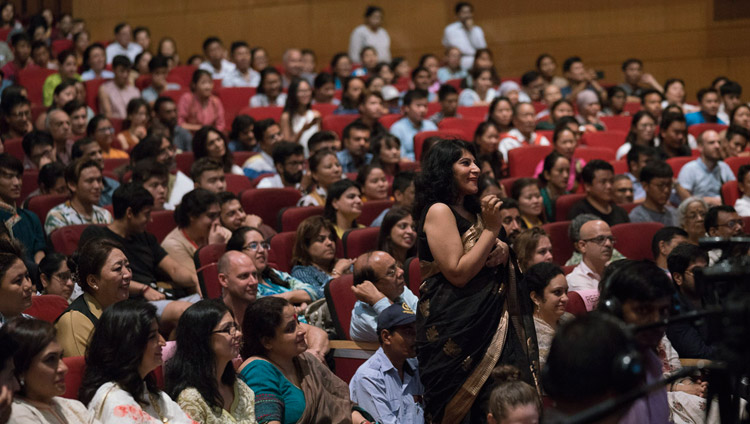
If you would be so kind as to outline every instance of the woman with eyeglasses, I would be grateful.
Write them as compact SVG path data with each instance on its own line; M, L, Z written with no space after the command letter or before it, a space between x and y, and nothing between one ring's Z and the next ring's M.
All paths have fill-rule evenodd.
M113 147L115 130L110 121L105 115L100 114L93 117L89 123L86 130L87 136L96 140L100 146L102 151L102 155L104 159L128 159L129 155L124 151Z
M698 240L706 235L705 223L705 219L708 209L708 205L702 198L696 197L689 197L680 203L678 210L678 214L680 227L688 233L688 242L695 245L699 244Z
M63 350L57 341L55 328L49 322L25 317L19 317L7 324L7 332L18 347L14 355L15 375L18 379L20 387L13 401L10 423L35 423L50 424L54 423L71 424L86 424L99 423L80 401L61 397L66 389L65 377L69 369L62 360Z
M42 294L58 295L66 299L69 303L73 300L71 297L75 290L75 286L70 269L68 268L66 256L59 253L54 252L45 256L39 264L40 278L43 288Z
M176 332L177 347L174 356L167 362L165 375L166 391L193 420L207 424L255 424L255 394L236 374L232 360L238 357L242 339L242 333L239 329L230 310L220 300L203 300L193 305L182 314Z
M262 233L257 228L249 227L241 227L233 233L226 246L226 251L241 251L251 258L259 274L258 297L274 296L283 298L295 305L298 314L303 313L309 303L319 298L317 290L312 286L286 273L272 268L267 263L270 245L265 239Z

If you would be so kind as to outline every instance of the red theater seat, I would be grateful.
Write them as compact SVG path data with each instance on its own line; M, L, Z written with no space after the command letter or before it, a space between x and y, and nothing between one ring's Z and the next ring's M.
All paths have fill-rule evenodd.
M349 329L353 308L357 300L352 290L353 282L352 274L345 274L344 276L334 279L327 284L324 289L326 301L339 339L351 340Z
M609 131L619 131L623 132L628 133L630 129L632 118L632 116L602 116L600 119L607 129Z
M273 268L287 273L291 272L291 264L293 247L296 239L296 231L289 231L276 234L271 238L270 243L271 247L268 256L268 262Z
M454 118L451 117L443 119L438 125L439 130L450 130L458 132L461 134L463 139L467 141L473 141L475 131L482 121L481 119L463 118Z
M241 167L242 167L247 160L251 157L260 153L249 151L237 151L232 153L232 157L233 163Z
M722 202L723 204L733 206L738 199L743 195L739 190L737 181L733 180L725 183L722 185L721 192Z
M58 295L36 295L32 297L32 305L23 312L38 319L52 323L54 323L57 319L69 306L66 299Z
M109 80L101 79L92 79L94 80L85 81L84 83L86 90L86 103L95 113L99 113L99 106L98 97L100 85Z
M21 193L19 199L21 202L25 200L31 192L35 191L38 187L38 180L39 170L34 170L28 169L23 171L22 178Z
M256 94L256 87L222 87L217 90L217 95L223 104L225 111L225 119L228 126L232 123L238 112L248 105L251 97Z
M410 289L416 296L420 295L419 289L422 282L421 276L421 272L418 257L407 258L404 268L405 275L404 276L406 283Z
M53 207L54 207L62 203L68 199L70 195L41 195L30 198L26 208L35 213L40 220L43 227L48 213Z
M692 135L697 138L705 131L709 130L713 130L717 132L720 132L728 128L728 126L723 124L713 123L703 123L701 124L695 124L688 127L688 133Z
M79 225L69 225L55 229L49 236L55 251L68 256L72 255L78 247L78 242L83 232L90 224L81 224Z
M368 226L378 217L383 210L389 208L393 205L393 201L389 200L374 200L370 201L364 202L362 209L362 213L357 220L357 222L363 225Z
M629 172L629 171L626 159L623 159L619 160L609 161L609 163L613 166L615 175L622 174Z
M162 92L161 96L165 96L171 98L175 103L179 105L179 102L181 98L185 93L189 93L191 91L186 88L180 88L182 89L174 90L166 90Z
M609 130L611 131L586 132L582 138L582 143L588 146L593 147L606 148L615 151L624 143L628 132Z
M461 132L453 130L439 130L437 131L427 131L421 132L415 135L414 140L414 147L415 157L418 161L421 158L423 145L425 140L430 137L436 136L444 138L462 138Z
M176 66L170 70L166 78L168 82L176 83L183 87L189 87L192 80L193 73L198 69L194 66L190 65L180 65Z
M512 149L508 151L508 164L510 177L532 177L539 162L543 160L547 155L553 151L553 146L524 146L518 148Z
M628 214L636 207L640 204L637 203L627 203L623 204L618 205L623 208Z
M218 269L216 265L219 260L226 250L226 243L214 243L202 247L197 250L194 255L194 262L198 275L200 284L203 291L204 297L211 299L216 299L221 297L221 287L218 280Z
M251 116L255 121L259 121L265 119L272 119L277 122L279 121L283 110L283 108L278 106L260 107L249 107L249 106L241 109L237 114L245 114Z
M587 312L586 306L584 301L580 294L574 291L570 291L568 294L568 303L566 304L565 311L574 315L578 317L586 314Z
M685 156L686 157L675 157L666 159L667 164L668 164L672 167L673 171L675 177L678 177L680 171L683 166L687 163L695 159L694 157L690 156L689 157Z
M581 194L573 194L563 195L559 196L556 200L555 209L556 214L555 221L563 221L567 220L568 212L574 204L581 200L585 198L585 194L579 193Z
M323 215L324 206L308 206L306 207L290 207L281 209L278 214L277 224L279 232L295 231L301 222L311 216Z
M642 106L640 102L626 102L625 106L624 107L624 111L628 112L631 116L635 114L642 109Z
M476 119L483 121L485 120L488 114L489 110L489 106L459 106L457 109L457 114L462 116L463 118Z
M546 231L549 236L552 247L553 262L561 266L563 266L572 255L574 252L574 248L572 242L569 237L568 232L569 226L571 221L559 221L551 223L544 224L542 228Z
M368 228L354 229L350 230L344 233L342 242L343 244L344 256L348 258L356 258L360 255L377 249L377 241L380 228L378 227L366 227Z
M322 119L329 115L332 115L334 111L338 108L338 106L334 104L321 104L317 103L312 105L312 109L318 111L321 115Z
M151 211L151 222L147 223L146 231L154 235L160 244L172 230L176 227L176 223L174 219L174 213L170 210L165 210L161 211Z
M31 103L37 105L43 104L43 85L48 76L56 73L58 71L35 66L20 70L17 75L16 82L20 85L26 88L28 94L28 98Z
M574 157L582 159L588 162L595 159L598 159L606 161L615 160L616 157L615 150L609 148L597 147L577 147L574 153Z
M258 215L267 225L273 225L276 221L277 214L284 208L294 206L298 202L301 197L301 193L295 189L291 188L271 188L267 189L249 189L244 191L241 196L241 203L246 213Z
M347 114L335 115L331 114L331 115L324 117L322 121L321 128L323 130L332 131L336 133L340 139L343 139L343 132L344 128L359 117L359 115L353 114Z
M243 175L237 175L229 173L225 174L226 186L226 190L235 194L238 195L242 192L249 189L253 189L252 182L249 178Z
M118 168L129 163L129 159L125 158L111 158L107 159L104 159L104 164L103 171L113 171Z
M655 222L643 222L639 223L628 223L618 224L611 227L612 234L617 240L615 247L622 254L629 259L638 260L654 260L651 248L651 242L655 233L660 229L663 228L663 224Z
M22 138L17 138L13 139L8 139L3 141L4 151L22 161L24 160L25 153L24 153L22 145Z
M175 160L176 164L178 170L184 173L188 176L190 176L190 169L192 165L195 160L194 156L192 152L182 152L184 153L179 153L175 156Z
M732 172L736 177L738 175L739 169L741 166L750 164L750 156L746 156L742 157L730 157L725 159L725 163L731 168Z
M63 398L78 400L78 392L80 388L85 370L86 365L84 356L75 356L71 357L66 357L62 359L68 368L68 372L65 376L65 391L62 396Z
M392 125L403 117L403 115L399 114L387 114L380 118L379 122L385 127L388 129L390 129Z

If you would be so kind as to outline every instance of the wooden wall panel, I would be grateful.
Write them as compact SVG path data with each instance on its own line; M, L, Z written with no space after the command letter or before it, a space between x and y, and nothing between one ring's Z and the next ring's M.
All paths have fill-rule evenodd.
M491 0L475 0L475 19L483 28L502 76L518 76L531 69L538 54L547 52L555 56L560 64L569 55L580 55L588 65L605 72L607 81L619 82L621 78L620 63L628 57L640 57L645 63L645 68L661 81L678 75L686 80L690 100L698 89L720 74L737 80L750 91L750 19L714 21L714 0L597 0L544 0L499 2ZM236 39L245 39L252 45L265 46L274 62L280 62L284 49L291 46L312 48L317 52L319 66L324 67L335 52L347 50L350 31L360 23L366 4L377 4L385 9L385 26L392 37L392 54L406 56L414 65L422 53L431 52L442 55L441 39L444 26L453 20L453 0L217 0L162 0L151 2L140 0L73 0L73 15L85 18L94 39L111 39L113 25L122 20L151 27L154 45L162 36L169 35L176 39L182 60L201 51L202 40L209 35L219 35L227 44Z

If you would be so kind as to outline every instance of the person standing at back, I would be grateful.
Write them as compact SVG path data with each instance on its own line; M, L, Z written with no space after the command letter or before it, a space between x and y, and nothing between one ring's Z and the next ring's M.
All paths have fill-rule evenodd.
M363 48L368 46L375 49L379 60L386 62L391 62L390 41L390 37L387 31L382 27L383 15L383 9L377 6L368 6L364 15L365 22L354 29L351 34L349 45L349 58L355 58L359 57L360 52Z
M461 67L465 70L471 69L477 49L487 48L487 45L482 28L474 24L474 9L473 5L467 2L458 2L455 7L455 13L457 21L448 25L444 30L442 43L446 48L455 47L459 49L461 53Z

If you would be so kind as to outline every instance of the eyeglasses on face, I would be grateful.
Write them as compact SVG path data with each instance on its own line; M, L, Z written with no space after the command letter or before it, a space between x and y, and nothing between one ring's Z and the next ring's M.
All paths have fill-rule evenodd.
M235 336L238 330L238 327L236 323L232 322L226 327L222 329L218 330L212 331L212 334L227 334L231 336Z
M583 239L582 241L587 242L591 242L601 246L602 244L603 246L606 241L610 241L613 246L616 242L616 238L615 237L610 235L610 236L601 235L599 236L587 239Z
M270 250L270 243L266 242L251 242L249 243L243 247L243 250L249 250L247 249L254 250L258 250L259 246L266 250Z

